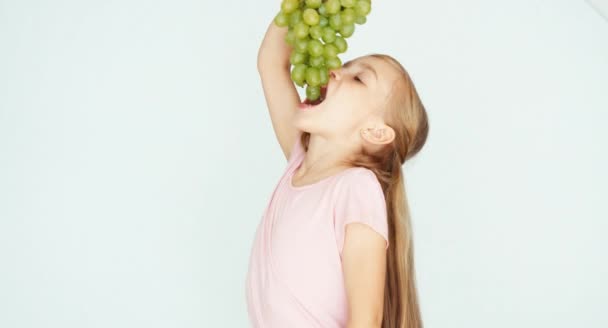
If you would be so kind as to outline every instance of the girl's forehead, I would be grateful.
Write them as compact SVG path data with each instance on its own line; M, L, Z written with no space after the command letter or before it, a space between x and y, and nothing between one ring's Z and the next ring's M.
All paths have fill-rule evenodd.
M392 77L398 74L398 70L394 63L387 59L374 57L370 56L360 58L368 64L372 66L379 72L381 71L384 74L391 74Z
M354 65L361 65L366 66L374 71L378 75L378 79L382 79L387 80L391 83L395 78L399 76L399 71L396 66L392 63L385 59L373 57L368 55L355 58L346 62L343 66L346 67Z

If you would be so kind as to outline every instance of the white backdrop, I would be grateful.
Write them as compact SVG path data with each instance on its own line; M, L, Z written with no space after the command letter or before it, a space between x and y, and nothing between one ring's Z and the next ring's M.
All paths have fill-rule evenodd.
M37 327L247 327L244 282L255 227L286 163L272 129L255 66L258 46L281 1L135 1L15 1L0 0L0 328ZM583 1L512 0L410 1L376 0L367 24L357 29L344 60L371 52L385 52L398 58L410 73L430 116L430 134L424 150L404 167L414 227L416 265L421 306L426 327L608 327L608 208L608 154L608 22Z

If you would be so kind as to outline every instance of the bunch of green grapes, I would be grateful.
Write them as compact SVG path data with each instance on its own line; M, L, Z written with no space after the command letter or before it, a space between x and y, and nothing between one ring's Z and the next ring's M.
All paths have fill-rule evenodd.
M288 26L288 31L284 40L293 48L290 58L292 82L301 87L306 86L306 96L309 101L316 101L321 95L321 88L327 85L329 77L329 70L339 68L343 65L338 55L347 51L348 44L345 39L351 37L355 30L355 24L365 24L367 15L371 12L371 0L282 0L281 9L274 19L275 24L281 27Z

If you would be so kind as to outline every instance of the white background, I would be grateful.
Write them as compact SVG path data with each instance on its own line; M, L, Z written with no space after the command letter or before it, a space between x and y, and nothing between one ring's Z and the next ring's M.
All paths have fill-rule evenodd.
M256 54L265 30L279 7L279 1L133 1L19 1L0 1L0 326L8 328L35 327L248 327L244 283L254 231L272 191L286 164L272 129L256 68ZM414 227L416 267L421 306L426 327L608 327L608 284L608 173L608 23L584 1L511 0L412 1L376 0L367 24L357 29L344 60L373 52L389 53L400 60L411 75L430 116L430 135L422 152L404 167Z

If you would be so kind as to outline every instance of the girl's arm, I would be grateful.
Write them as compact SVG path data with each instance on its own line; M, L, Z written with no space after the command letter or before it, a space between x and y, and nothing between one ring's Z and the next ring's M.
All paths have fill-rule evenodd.
M300 97L291 79L289 58L291 53L292 48L285 42L285 36L287 32L287 27L279 27L272 21L271 21L259 50L258 55L257 65L261 80L265 98L271 119L273 128L279 143L286 158L289 159L292 149L290 148L294 145L299 132L292 124L293 117L297 110L300 102Z
M349 309L347 328L380 328L382 323L386 266L386 257L385 240L366 225L355 223L346 224L346 230L343 249L343 271Z

